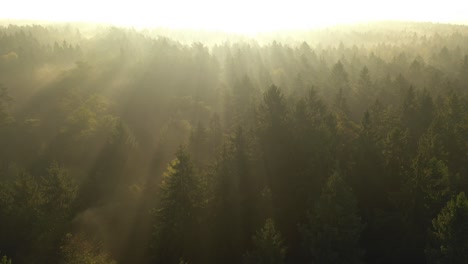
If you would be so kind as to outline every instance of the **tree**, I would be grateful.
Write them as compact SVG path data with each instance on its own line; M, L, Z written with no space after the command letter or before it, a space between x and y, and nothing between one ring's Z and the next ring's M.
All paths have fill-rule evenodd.
M360 72L355 89L356 94L350 98L350 105L354 106L352 112L354 118L361 116L363 112L367 109L372 102L372 100L377 92L377 91L373 85L369 72L369 70L365 65Z
M339 60L333 67L331 73L331 80L333 84L335 84L334 88L337 89L344 89L348 88L349 84L349 79L348 74L345 70L343 64Z
M285 237L285 241L299 240L296 227L298 219L297 215L303 213L290 205L295 204L296 196L296 185L298 182L299 171L303 167L294 166L298 163L294 145L290 115L283 95L279 89L273 85L265 92L263 102L260 107L259 114L260 118L259 123L258 136L266 177L267 184L272 191L272 202L275 209L275 218Z
M216 262L238 263L241 253L245 251L250 243L250 237L253 232L260 210L258 210L258 199L259 185L258 181L251 172L251 162L248 138L245 133L242 127L238 127L230 139L224 146L223 150L214 165L213 177L213 204L215 243L214 243Z
M58 257L56 249L60 243L60 239L69 227L72 215L72 205L74 201L76 193L76 185L69 176L66 170L59 166L57 163L53 162L45 172L44 175L37 175L33 176L23 172L19 173L14 181L4 184L0 196L0 216L2 216L2 226L0 226L0 230L2 234L2 240L0 243L0 248L6 249L11 252L13 257L19 261L31 262L33 258L38 261L45 262L56 262Z
M402 131L400 127L397 126L390 130L387 134L383 141L383 149L382 153L384 157L385 168L384 169L387 174L387 180L386 186L389 191L394 192L398 191L404 174L409 169L410 165L410 160L408 156L407 147L407 135L406 131Z
M77 192L77 185L64 168L59 166L57 162L52 162L48 168L46 174L40 179L40 183L43 202L41 207L40 219L36 222L37 228L41 235L36 235L36 248L44 252L49 252L44 256L49 257L54 256L56 249L60 243L62 237L70 227L70 222L72 219L74 211L73 208Z
M424 134L419 141L417 154L412 163L410 170L406 172L402 180L401 188L394 198L401 216L402 225L399 230L400 236L405 238L402 244L402 248L406 259L412 262L419 262L424 261L424 249L428 236L427 231L431 224L431 221L443 207L445 203L452 194L451 185L452 178L449 170L445 163L441 158L441 155L444 151L440 147L438 137L432 131L428 131L428 133Z
M468 217L468 200L465 193L461 192L456 197L452 198L436 217L432 220L431 239L429 244L425 252L428 263L440 264L445 263L451 263L458 264L465 263L468 259L468 225L467 221Z
M379 208L383 208L386 203L387 197L386 189L388 181L385 177L384 164L380 139L378 132L377 124L375 116L368 111L366 111L361 122L361 129L358 137L354 144L355 150L353 158L356 164L353 169L350 179L350 183L359 201L359 207L366 222L368 222L375 210Z
M363 225L360 218L357 213L357 202L351 190L347 185L338 172L334 172L329 178L323 190L319 200L313 209L309 213L307 225L301 227L304 241L304 245L314 263L361 263L363 252L359 245L360 234L363 229Z
M451 182L453 182L449 169L441 156L443 155L444 151L440 143L438 136L430 131L428 133L424 134L419 141L418 153L413 162L413 174L411 175L410 182L406 184L414 187L414 193L416 196L420 196L421 200L415 197L414 206L421 209L424 213L421 217L428 217L428 220L432 219L443 206L450 196L451 194Z
M181 258L189 260L193 260L196 253L196 243L198 216L199 206L201 205L199 180L196 175L190 157L185 148L180 147L176 154L176 159L172 161L163 177L163 180L160 186L160 195L158 207L154 209L154 234L153 247L156 260L165 263L176 263Z
M409 149L408 149L412 155L416 152L417 144L418 135L416 135L417 125L417 114L418 108L415 87L411 86L406 90L406 94L402 105L401 116L400 114L401 120L401 124L403 129L407 129Z
M104 251L103 253L102 247L96 242L86 238L83 234L73 234L67 233L63 243L60 247L61 255L61 263L66 264L85 264L83 263L92 264L115 264L116 262L109 257Z
M202 122L198 122L196 129L192 130L189 139L188 149L192 157L194 157L194 163L198 165L204 165L207 161L210 153L208 151L208 134L206 129Z
M13 121L13 119L8 110L10 102L11 104L12 99L8 94L8 89L1 84L0 85L0 129L2 125L7 124Z
M272 85L264 94L264 98L259 111L259 142L263 152L269 184L274 193L281 193L281 189L285 187L288 183L283 181L287 180L283 176L287 173L289 160L292 153L290 138L289 124L287 107L283 95L278 87Z
M234 113L234 125L253 125L254 110L253 97L255 92L255 88L249 77L246 74L242 79L236 82L232 89L232 105Z
M137 145L137 143L134 136L126 124L121 120L116 120L110 133L104 138L105 142L90 171L89 175L81 185L78 194L77 200L78 208L83 210L96 205L101 205L110 199L115 198L115 196L121 196L121 189L124 184L131 180L128 178L125 170L132 153Z
M468 84L468 55L465 55L463 59L463 64L462 62L460 69L459 67L458 77L460 84L461 87L466 87Z
M209 139L210 139L208 143L209 152L211 153L211 156L214 156L219 150L222 144L223 138L223 132L219 115L217 113L213 114L210 120L209 127Z
M8 256L3 256L0 260L0 264L12 264L12 260L7 257Z
M77 190L75 182L71 179L67 172L64 168L59 166L57 162L52 162L52 163L47 170L46 176L42 178L46 199L48 202L45 208L51 213L57 213L61 217L67 217L71 212L72 206L75 200ZM56 210L58 208L61 210Z
M367 67L368 66L364 66L361 71L359 75L358 84L359 93L367 94L368 97L369 95L369 93L375 92L372 88L372 82L370 77L369 70Z
M248 264L278 264L285 263L286 248L283 244L283 240L279 231L277 231L273 219L267 219L263 228L258 231L252 238L254 246L253 250L245 254L244 257L243 263Z
M308 111L313 125L318 127L325 117L327 113L327 108L325 104L321 98L317 95L317 91L315 87L311 87L307 96L305 100L309 111Z
M264 93L263 99L263 103L260 107L260 124L263 128L268 129L268 128L275 129L279 129L284 127L287 117L287 112L286 105L284 101L284 96L281 91L277 86L273 85Z
M349 76L340 60L333 66L333 67L330 74L329 81L330 87L329 92L327 92L328 96L326 97L330 98L333 94L335 94L339 92L344 94L344 98L348 96L350 91Z

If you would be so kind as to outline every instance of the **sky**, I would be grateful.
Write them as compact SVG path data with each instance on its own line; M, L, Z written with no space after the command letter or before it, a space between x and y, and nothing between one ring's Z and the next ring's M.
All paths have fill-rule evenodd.
M468 23L468 0L430 0L422 1L400 0L385 1L371 0L280 0L234 0L230 1L216 0L168 0L164 1L130 0L4 0L0 4L0 19L19 19L76 22L99 22L138 27L161 27L212 30L218 30L241 33L252 33L288 29L305 29L342 24L384 20L425 21L447 23Z

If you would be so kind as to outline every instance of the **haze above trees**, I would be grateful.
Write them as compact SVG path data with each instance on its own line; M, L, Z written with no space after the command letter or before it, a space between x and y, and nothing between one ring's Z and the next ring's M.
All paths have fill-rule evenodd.
M126 28L88 25L8 25L0 27L0 238L0 263L246 263L465 263L468 250L468 119L468 26L443 24L394 22L328 28L320 30L272 33L249 37L218 32L157 29L138 30Z

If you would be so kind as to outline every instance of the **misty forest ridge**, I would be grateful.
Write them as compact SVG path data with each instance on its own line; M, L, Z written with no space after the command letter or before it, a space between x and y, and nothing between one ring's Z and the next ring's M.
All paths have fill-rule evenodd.
M0 264L61 263L65 264L156 263L247 263L468 263L468 62L468 26L451 24L406 22L381 22L306 30L261 32L249 35L206 30L135 28L78 23L31 24L0 24Z

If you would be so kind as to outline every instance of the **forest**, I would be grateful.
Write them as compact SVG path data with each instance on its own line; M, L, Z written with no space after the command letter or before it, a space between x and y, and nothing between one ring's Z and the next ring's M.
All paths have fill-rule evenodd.
M60 263L65 264L166 263L171 264L224 263L265 264L300 263L468 263L468 73L468 26L448 24L406 22L378 22L370 24L327 28L307 31L289 31L260 34L252 37L219 32L152 29L72 24L0 24L0 264Z

